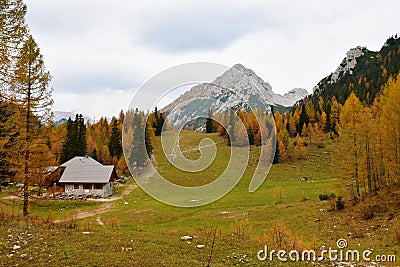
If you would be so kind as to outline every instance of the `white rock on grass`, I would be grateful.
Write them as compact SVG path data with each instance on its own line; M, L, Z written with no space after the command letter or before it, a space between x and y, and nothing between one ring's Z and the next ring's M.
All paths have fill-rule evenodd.
M186 235L184 236L183 237L182 235L181 240L186 241L191 240L194 238L192 236Z
M196 246L197 248L201 249L205 247L205 245L200 244Z

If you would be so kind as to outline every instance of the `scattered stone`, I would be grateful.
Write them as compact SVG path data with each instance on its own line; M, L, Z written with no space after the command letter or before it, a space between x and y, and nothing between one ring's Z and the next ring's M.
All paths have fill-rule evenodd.
M323 209L319 209L319 211L321 214L325 212L325 210Z
M82 231L82 234L89 235L89 234L93 234L93 232L84 231L83 233Z
M191 236L183 236L182 235L181 240L186 241L188 240L192 240L194 238Z
M205 245L200 244L196 246L197 248L201 249L205 247Z
M341 262L340 261L339 266L353 266L353 264L349 262Z
M29 255L25 254L21 254L20 257L23 258Z
M321 219L317 218L316 217L315 222L319 222L320 220Z
M7 257L12 257L14 255L12 254L7 254Z
M128 202L124 202L125 206L126 205L130 204Z
M22 247L18 245L14 245L13 248L13 250L16 250L21 248Z

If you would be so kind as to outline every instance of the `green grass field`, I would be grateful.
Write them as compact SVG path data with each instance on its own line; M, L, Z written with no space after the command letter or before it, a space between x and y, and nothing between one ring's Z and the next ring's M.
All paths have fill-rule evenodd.
M207 266L212 249L211 266L309 266L310 263L298 263L262 262L257 259L257 252L265 246L278 246L273 234L280 235L297 249L306 248L318 250L322 245L336 247L337 238L346 238L350 248L373 248L375 253L397 254L400 248L395 236L399 228L399 210L393 210L395 217L388 221L386 214L369 221L361 221L358 212L350 206L341 211L326 212L330 207L330 203L320 201L317 196L325 192L339 194L336 185L339 181L331 166L332 145L327 144L325 148L318 148L312 145L307 147L307 159L286 164L280 163L273 166L262 186L252 194L247 191L248 186L256 165L259 152L256 147L252 148L249 165L242 179L232 191L214 203L194 208L181 208L169 206L153 199L138 188L122 198L109 203L68 201L33 201L30 207L32 218L43 218L43 222L35 222L10 221L9 217L14 211L14 216L21 216L21 202L3 198L9 193L2 192L0 206L0 266L203 266ZM187 157L195 160L200 154L194 149L205 136L217 142L218 153L213 165L200 174L188 174L172 167L163 155L160 146L156 144L155 155L159 171L174 183L187 186L195 186L211 182L218 177L229 158L229 148L217 134L202 134L185 131L182 140L182 149ZM47 228L44 222L71 218L82 211L95 214L80 220L75 219ZM180 240L183 235L197 236L189 242ZM347 233L363 233L362 238L350 238ZM124 189L119 187L116 194L121 194ZM399 266L395 263L384 266ZM301 177L307 177L307 181L302 181ZM205 245L197 249L196 245ZM12 249L16 245L21 248ZM128 185L135 181L129 180Z

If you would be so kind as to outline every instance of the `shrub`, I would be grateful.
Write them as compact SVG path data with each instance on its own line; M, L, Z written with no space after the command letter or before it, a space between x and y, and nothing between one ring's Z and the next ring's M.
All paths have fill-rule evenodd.
M320 194L319 197L320 200L323 201L330 199L329 198L328 194Z
M324 194L320 194L319 197L320 200L323 201L331 199L335 199L336 197L337 196L333 193L330 194L326 193L322 193Z
M272 225L262 237L262 243L270 245L277 248L289 251L292 250L304 250L306 246L305 245L300 236L294 233L286 227L283 223L279 222L279 223Z
M343 197L338 197L338 199L336 201L336 209L338 210L342 210L344 208L345 204L345 201L341 198Z

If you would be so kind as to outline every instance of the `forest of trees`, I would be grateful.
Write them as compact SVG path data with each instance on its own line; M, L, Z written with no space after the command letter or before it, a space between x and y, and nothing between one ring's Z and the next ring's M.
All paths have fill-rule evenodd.
M367 194L384 188L399 185L400 167L400 74L394 77L389 77L387 82L376 95L370 106L365 101L361 101L355 93L351 92L344 105L338 103L335 96L325 102L321 96L316 106L309 97L295 105L292 110L282 114L278 112L274 114L277 132L276 162L286 162L307 157L304 145L315 145L319 147L324 147L325 143L330 142L334 144L336 152L331 160L336 173L343 179L342 186L348 189L355 199L363 198Z
M345 185L350 186L352 195L357 199L362 198L368 193L376 191L382 188L390 188L393 186L398 186L400 181L400 75L399 73L395 79L390 78L384 89L375 99L372 105L368 106L364 106L356 95L352 92L341 109L339 128L339 135L336 145L338 153L334 159L338 163L337 166Z
M205 122L205 129L206 133L217 133L227 139L228 145L236 146L257 145L265 144L266 140L271 136L271 132L273 129L273 117L267 112L263 112L260 110L253 110L249 112L241 109L237 110L236 112L231 109L225 112L213 114L210 110L209 115Z
M323 147L325 142L333 142L337 152L333 162L346 187L355 198L361 198L370 192L396 185L400 183L400 91L399 60L400 56L399 39L394 37L389 39L380 52L360 59L353 76L346 74L338 84L325 83L325 90L320 91L319 98L315 95L306 98L294 105L292 109L283 113L275 112L273 116L260 110L247 112L243 110L233 111L217 114L209 114L211 118L205 121L205 130L210 133L215 132L227 139L227 144L234 146L254 145L262 145L272 132L272 117L275 121L276 131L276 153L274 162L288 162L307 158L306 146ZM23 214L28 215L29 185L42 185L48 167L61 164L76 156L90 156L101 163L116 165L118 176L130 176L123 151L122 140L122 131L126 134L125 144L128 152L127 159L139 171L152 155L154 137L161 135L166 116L156 109L150 114L137 110L121 111L118 117L114 117L110 120L103 118L93 123L85 122L82 115L77 114L73 121L71 117L67 123L56 126L51 120L52 90L49 86L52 76L46 68L40 50L25 21L26 7L22 0L0 1L0 182L18 182L23 184ZM132 121L131 128L123 128L123 122L126 117Z

